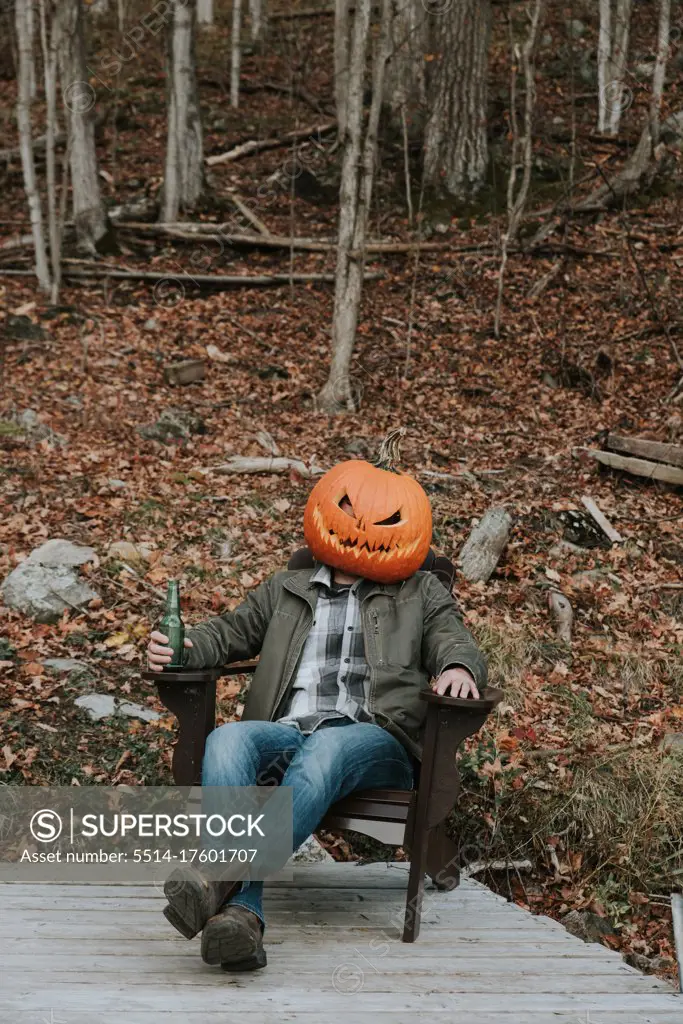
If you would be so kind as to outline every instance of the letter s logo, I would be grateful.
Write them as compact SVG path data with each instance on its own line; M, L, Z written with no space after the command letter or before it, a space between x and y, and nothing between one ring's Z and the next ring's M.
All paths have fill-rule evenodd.
M52 842L56 840L62 832L63 824L58 813L50 809L41 809L32 816L29 827L32 835L38 842Z

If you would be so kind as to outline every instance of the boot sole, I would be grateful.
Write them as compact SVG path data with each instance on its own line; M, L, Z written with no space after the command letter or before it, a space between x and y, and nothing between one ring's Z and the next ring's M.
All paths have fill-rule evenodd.
M179 872L169 877L164 886L164 892L168 901L168 905L163 912L170 924L188 940L194 938L203 928L213 911L210 905L210 893L200 880Z
M237 927L233 921L222 922L218 921L213 925L209 924L203 931L201 953L203 961L210 965L221 965L224 969L239 971L256 969L266 965L266 955L262 945L254 935L242 928Z

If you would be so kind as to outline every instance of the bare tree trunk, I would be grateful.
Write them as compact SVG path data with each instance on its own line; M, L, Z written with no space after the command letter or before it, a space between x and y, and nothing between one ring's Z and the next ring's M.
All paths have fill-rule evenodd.
M338 126L338 137L343 143L347 130L347 113L349 81L350 34L351 22L349 7L351 0L335 0L334 31L334 72L335 98Z
M231 106L238 109L239 103L239 92L241 57L241 33L242 11L242 0L233 0L231 44L231 83L230 92Z
M249 6L251 29L251 40L255 43L259 42L264 38L266 27L266 13L264 0L249 0Z
M652 93L650 109L650 115L651 133L653 145L657 145L659 141L659 129L662 97L664 88L669 47L671 4L671 0L660 0L660 5L658 31L658 43L653 78Z
M611 10L612 0L599 0L599 36L597 57L598 69L598 133L606 132L607 120L609 87L611 80L611 59L612 39Z
M46 9L46 0L39 0L40 22L40 34L43 59L46 105L46 172L49 246L52 276L51 299L52 303L57 303L61 281L61 241L57 213L57 191L55 141L57 130L56 106L57 68L57 26L54 13L48 39L48 29Z
M629 40L632 0L599 0L600 23L598 49L598 78L599 92L598 115L598 132L616 136L623 110L630 105L630 92L624 85Z
M169 91L168 128L162 213L161 222L174 222L178 220L180 211L187 211L195 207L204 190L203 138L197 94L195 52L195 0L172 0L173 12L168 37Z
M425 56L428 51L428 29L429 23L425 7L417 0L394 0L391 27L391 49L385 76L385 104L390 113L391 121L395 129L422 138L424 116L426 108Z
M33 0L16 0L15 17L18 51L18 85L17 118L24 183L31 223L36 265L36 274L41 290L50 293L51 283L45 245L40 196L37 187L31 131L31 68L33 64L33 55L31 21L29 13Z
M36 98L36 77L34 49L35 31L35 14L34 3L32 2L27 5L26 11L27 15L28 33L30 45L30 97L32 101Z
M624 83L629 41L632 0L617 0L614 21L612 57L613 76L612 81L612 92L608 117L607 132L611 135L616 135L618 130L622 112L629 105L625 98L624 89Z
M505 270L507 262L509 246L514 242L524 210L530 184L532 164L532 129L536 95L533 59L542 14L543 0L534 0L533 10L527 11L529 26L527 36L521 48L514 42L510 20L512 77L510 106L511 112L512 144L511 164L507 195L508 227L503 237L494 325L495 338L499 338ZM524 76L525 95L523 136L519 138L516 107L516 66L521 59ZM521 181L517 189L517 177L520 169L522 173Z
M363 98L370 19L371 0L356 0L351 40L346 110L347 126L341 176L339 230L332 337L332 360L329 377L318 397L318 408L329 413L336 413L355 408L349 372L358 321L362 291L367 221L370 208L376 158L378 124L382 104L384 73L390 47L390 0L381 0L381 25L373 61L372 98L364 139L363 134Z
M197 24L202 26L213 27L214 21L214 9L213 0L197 0Z
M56 25L59 42L59 66L63 101L65 106L70 150L73 216L79 248L95 255L99 243L107 233L107 221L100 190L92 112L95 101L95 92L89 84L85 58L81 0L60 0L56 7Z
M430 51L434 59L428 63L427 82L427 99L429 114L424 139L424 184L462 199L468 198L477 192L484 182L488 161L487 120L487 94L488 56L491 21L491 0L457 0L441 12L430 17Z

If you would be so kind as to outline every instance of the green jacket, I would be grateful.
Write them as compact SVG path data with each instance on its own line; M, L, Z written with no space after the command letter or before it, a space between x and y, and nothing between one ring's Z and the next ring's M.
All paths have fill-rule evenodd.
M401 583L383 585L364 580L359 592L366 659L370 669L370 710L378 723L397 737L414 757L421 757L420 737L427 705L417 695L448 666L462 666L471 672L479 688L485 686L487 675L486 661L463 623L455 601L433 574L421 571ZM316 570L307 569L279 572L253 590L238 608L185 631L194 646L185 650L184 663L188 668L214 667L260 656L245 703L243 720L276 720L283 715L284 704L289 694L312 621L319 589L310 581Z

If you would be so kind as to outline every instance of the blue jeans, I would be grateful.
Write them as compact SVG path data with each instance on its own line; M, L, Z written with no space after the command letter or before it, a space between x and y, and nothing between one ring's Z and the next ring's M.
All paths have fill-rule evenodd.
M409 755L400 742L380 726L368 723L358 724L348 719L336 719L322 725L310 735L303 735L295 726L263 721L233 722L219 727L209 735L204 752L202 785L243 786L278 784L292 786L293 818L293 846L295 850L318 826L331 804L358 789L377 788L412 789L413 772ZM262 904L263 882L245 882L229 902L249 909L264 923Z

